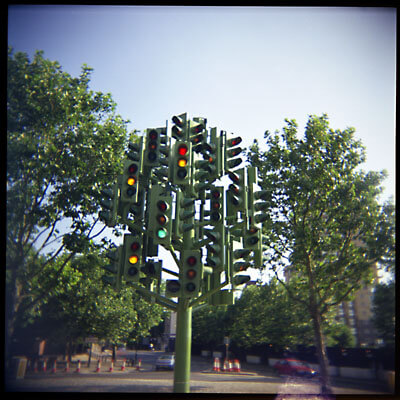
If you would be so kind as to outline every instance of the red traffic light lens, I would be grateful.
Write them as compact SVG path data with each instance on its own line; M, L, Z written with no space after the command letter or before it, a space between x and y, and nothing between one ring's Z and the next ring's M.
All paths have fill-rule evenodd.
M238 175L231 172L229 172L228 175L231 180L235 183L238 183L240 179L240 177Z
M215 199L221 198L220 197L221 195L219 191L215 190L211 192L211 196Z
M130 248L132 251L136 251L140 248L140 244L137 242L133 242L130 247Z
M188 265L192 266L196 265L197 261L197 258L194 256L189 256L186 261Z
M168 209L168 205L165 201L161 200L157 202L157 207L159 210L164 212L165 211Z
M183 122L183 120L177 116L173 116L172 119L173 122L180 127L182 126Z
M148 135L149 139L153 141L157 140L158 136L158 134L156 130L151 130Z
M131 174L135 174L137 172L138 168L137 164L130 164L128 168L128 173Z
M241 137L238 137L228 140L228 145L233 146L235 146L241 143L242 142L242 138Z
M186 155L188 151L188 147L184 144L182 144L178 146L178 154L184 156L182 155Z

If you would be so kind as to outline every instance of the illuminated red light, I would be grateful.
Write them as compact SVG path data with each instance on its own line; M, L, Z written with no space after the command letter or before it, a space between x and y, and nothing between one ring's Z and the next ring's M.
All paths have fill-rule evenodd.
M188 150L187 146L183 144L182 144L178 146L178 154L183 156L187 154Z

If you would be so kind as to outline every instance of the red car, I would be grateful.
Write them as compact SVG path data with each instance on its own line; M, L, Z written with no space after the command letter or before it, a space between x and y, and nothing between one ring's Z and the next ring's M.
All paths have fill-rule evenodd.
M275 363L273 367L280 375L294 375L311 378L317 376L318 372L310 367L306 362L295 359L290 358L286 358Z

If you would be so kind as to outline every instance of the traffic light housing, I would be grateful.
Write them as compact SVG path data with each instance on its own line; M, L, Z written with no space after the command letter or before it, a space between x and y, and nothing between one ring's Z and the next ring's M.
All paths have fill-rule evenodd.
M106 271L111 273L113 275L103 275L102 278L103 282L109 284L117 290L119 291L121 287L122 274L123 264L123 259L124 255L122 246L119 246L116 250L112 250L106 253L106 258L110 259L111 263L104 266L103 267Z
M180 263L181 271L181 276L182 296L189 298L195 297L199 294L202 277L202 269L201 250L182 250L181 253Z
M237 216L237 212L246 213L248 208L247 199L247 194L246 187L247 189L246 180L245 169L243 168L230 173L229 171L228 176L232 182L229 186L227 192L227 215Z
M143 233L137 233L136 235L128 234L124 235L124 279L128 282L140 282L140 279L144 276L141 269L143 262Z
M152 235L155 244L168 245L171 243L172 229L172 198L171 193L161 186L152 186L150 193L150 211L148 214L148 230Z
M194 227L193 218L195 214L195 199L190 197L185 197L184 193L179 190L176 194L176 206L174 224L174 233L176 237L181 237L182 234L191 230L195 228Z
M139 161L127 160L124 163L122 178L121 187L121 196L120 196L122 204L132 204L138 202L139 185L140 163Z
M177 140L181 140L185 141L187 138L187 117L186 113L182 113L184 114L173 116L172 119L173 125L171 129L171 136Z
M234 137L232 138L226 138L224 149L224 167L226 173L232 170L241 164L243 160L240 156L241 152L242 152L242 148L237 146L242 142L242 137Z
M99 216L102 221L109 227L113 227L116 225L118 212L119 198L119 188L117 183L115 183L112 189L106 189L101 191L101 194L105 197L99 202L103 206L103 210L99 212Z
M224 195L224 188L220 187L212 186L208 197L210 200L210 209L207 213L210 218L208 222L213 228L203 230L205 234L210 241L206 246L207 248L207 265L213 267L213 271L221 271L224 269L225 239L225 234L224 211L225 206Z
M169 161L170 181L173 184L178 185L187 186L191 184L191 165L192 149L191 144L183 141L176 141L174 145L172 150L172 154Z

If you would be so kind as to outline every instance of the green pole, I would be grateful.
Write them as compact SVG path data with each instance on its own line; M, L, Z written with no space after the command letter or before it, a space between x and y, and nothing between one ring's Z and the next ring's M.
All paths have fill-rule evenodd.
M192 307L188 307L188 299L183 298L179 298L177 313L176 344L175 343L176 353L176 357L174 373L174 393L190 393L190 376L191 354L192 319Z

